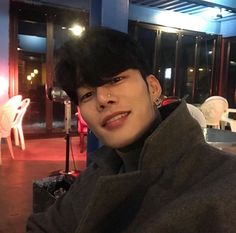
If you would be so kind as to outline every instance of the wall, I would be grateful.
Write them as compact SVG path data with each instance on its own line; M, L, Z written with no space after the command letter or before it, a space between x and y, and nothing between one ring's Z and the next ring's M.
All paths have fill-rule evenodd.
M9 0L1 0L0 3L0 46L0 96L0 105L5 102L8 98L9 75L9 62L8 64L9 56L9 3L10 5Z
M220 34L222 34L224 38L225 37L235 37L236 35L236 18L235 20L225 21L224 20L221 24Z

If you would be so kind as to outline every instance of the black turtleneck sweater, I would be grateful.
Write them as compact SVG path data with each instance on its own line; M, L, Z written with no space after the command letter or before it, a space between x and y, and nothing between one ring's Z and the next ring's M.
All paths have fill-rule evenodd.
M120 173L129 172L137 170L139 161L140 153L142 149L144 143L147 137L157 128L161 121L161 116L159 112L160 111L157 111L155 119L151 124L150 126L140 138L131 144L127 146L116 150L117 155L121 158L122 162L123 162L120 169Z
M169 105L161 107L156 111L156 115L155 119L151 124L150 126L140 138L131 144L125 147L118 149L115 150L117 155L121 158L122 162L119 173L120 172L121 173L134 171L138 169L139 160L141 151L143 147L145 141L149 135L151 135L161 122L163 120L179 105L179 101L177 101L177 102L169 104Z

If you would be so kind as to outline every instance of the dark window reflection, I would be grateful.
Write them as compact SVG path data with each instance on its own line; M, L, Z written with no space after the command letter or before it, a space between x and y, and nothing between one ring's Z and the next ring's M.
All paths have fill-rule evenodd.
M37 129L45 129L45 100L46 66L46 26L45 19L41 15L41 22L37 21L34 15L34 18L30 18L30 13L28 16L26 11L20 9L19 13L18 32L18 79L19 93L25 98L30 98L31 102L26 113L26 117L24 118L25 124L25 133Z
M148 59L148 63L149 63L151 68L153 68L154 55L155 51L155 47L156 31L154 30L141 27L139 27L137 31L137 38L140 43L144 49L145 51L145 53Z
M169 96L173 95L173 81L175 73L175 65L176 47L177 35L173 33L161 32L161 36L160 49L158 55L157 53L158 61L157 74L162 86L163 92L164 95Z
M194 84L195 80L195 52L196 36L192 35L183 34L181 37L182 43L182 48L179 54L180 54L180 72L179 76L181 80L180 85L180 97L187 97L187 101L191 101L193 93Z
M210 94L211 77L212 69L213 44L214 40L210 38L206 37L200 37L199 48L199 62L196 79L195 91L195 95L194 102L198 103L202 103Z
M229 105L231 108L235 108L236 106L236 42L232 42L230 45L230 54L229 59L228 72L228 76L227 93L227 97L229 104Z

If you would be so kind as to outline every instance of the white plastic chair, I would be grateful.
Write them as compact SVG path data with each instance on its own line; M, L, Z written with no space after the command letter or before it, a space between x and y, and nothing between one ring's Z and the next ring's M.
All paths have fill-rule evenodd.
M221 128L224 129L225 129L225 126L228 122L230 126L232 132L236 132L236 120L231 118L229 118L229 114L231 113L235 113L236 115L236 109L230 108L228 108L227 111L222 114L221 119Z
M206 120L203 113L202 113L200 109L195 106L191 104L188 104L187 102L187 107L190 113L194 119L196 119L199 124L202 128L206 128L207 124L206 125Z
M15 145L19 145L19 140L20 138L21 149L24 150L25 150L25 145L24 136L23 132L22 125L23 118L28 107L30 103L30 99L28 98L27 98L23 100L22 99L21 104L17 111L15 119L12 126L14 133Z
M20 105L22 98L22 96L21 95L17 95L12 97L2 106L1 105L0 116L0 164L2 163L1 154L1 140L2 138L6 138L10 153L12 158L14 159L13 148L12 150L11 131L12 125L14 120L16 116L17 110Z
M200 109L203 113L205 117L206 121L206 124L209 126L213 126L211 127L216 128L220 129L220 122L222 114L227 111L228 107L228 101L224 98L220 96L212 96L205 100L205 102L201 105Z
M11 130L12 126L16 113L15 108L11 106L7 105L9 106L4 106L2 109L1 117L0 122L0 148L1 146L1 142L2 138L6 138L10 153L12 158L14 159L14 156L12 147L11 134ZM1 147L0 150L0 165L2 164L1 153Z

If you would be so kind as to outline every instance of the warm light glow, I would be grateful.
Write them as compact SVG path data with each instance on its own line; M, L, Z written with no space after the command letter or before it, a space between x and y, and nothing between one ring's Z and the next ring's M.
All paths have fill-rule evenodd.
M1 76L0 77L0 81L1 85L0 90L0 96L2 96L6 94L8 90L8 81L5 77Z
M203 68L200 68L198 69L200 72L204 70Z
M72 27L68 29L71 30L73 34L77 36L81 36L82 32L86 29L85 28L79 25L75 25Z
M27 75L27 80L29 81L33 80L32 79L31 75Z
M170 33L177 33L178 30L174 28L168 27L166 27L162 29L162 31Z
M31 73L31 77L35 77L35 73Z
M189 70L189 72L193 72L194 71L191 67Z
M192 15L191 16L190 18L189 15L182 14L177 12L169 11L170 10L166 11L161 11L157 13L154 17L154 19L158 24L162 24L161 23L166 26L173 28L188 28L186 29L193 28L192 24L193 25L194 25L195 30L202 28L204 28L204 26L206 23L206 21L196 16L196 17Z
M38 74L38 69L35 69L33 70L34 74Z

